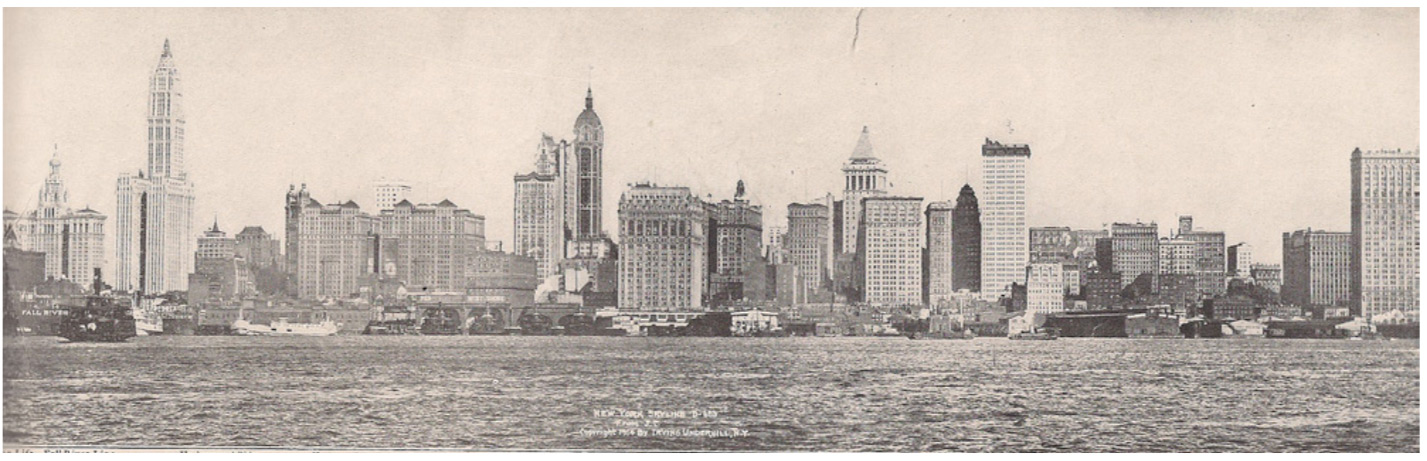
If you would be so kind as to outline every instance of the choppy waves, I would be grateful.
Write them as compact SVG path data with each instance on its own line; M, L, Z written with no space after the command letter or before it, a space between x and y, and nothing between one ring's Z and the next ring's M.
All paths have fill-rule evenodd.
M31 444L144 446L445 448L499 450L591 449L600 450L1065 451L1418 451L1420 352L1416 341L1155 341L1068 339L1053 342L971 341L911 341L899 338L759 338L350 337L316 338L158 337L95 347L36 337L6 339L4 354L4 445Z

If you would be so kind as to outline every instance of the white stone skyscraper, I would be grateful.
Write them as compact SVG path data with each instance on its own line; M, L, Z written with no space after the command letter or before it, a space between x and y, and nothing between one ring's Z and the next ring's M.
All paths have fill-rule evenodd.
M799 299L807 299L810 294L824 288L826 283L824 279L829 278L828 262L831 258L830 246L831 234L828 222L831 218L829 207L821 203L790 203L787 207L787 232L783 239L782 247L787 249L791 259L791 263L797 267Z
M61 164L57 145L50 163L51 172L44 182L38 196L36 208L22 215L15 214L15 222L7 222L7 227L14 231L20 249L44 253L45 262L44 278L69 280L87 288L91 286L96 269L104 268L104 229L105 216L91 209L72 210L69 205L69 195L60 171Z
M515 193L514 198L514 234L513 249L516 254L532 257L536 262L537 276L543 279L557 273L559 262L563 259L566 243L565 218L574 214L566 214L563 177L557 167L558 161L566 151L565 143L556 141L548 135L542 135L535 171L514 176Z
M982 188L979 201L982 227L981 241L982 249L981 294L988 299L1010 294L1011 283L1024 283L1029 252L1029 236L1026 218L1027 211L1026 192L1029 161L1031 154L1030 148L1023 144L1003 144L987 139L982 150Z
M193 269L193 250L196 238L193 232L194 187L187 177L184 148L185 120L182 109L182 86L167 39L161 57L150 79L147 122L147 170L120 176L116 189L116 249L114 285L116 289L157 294L170 291L187 290L187 276Z
M635 184L620 197L619 210L618 308L622 310L653 312L686 312L703 310L708 277L709 217L704 203L686 187L662 187L647 183Z
M1351 159L1352 180L1351 203L1353 258L1351 262L1351 301L1356 314L1371 318L1373 322L1419 321L1419 192L1419 150L1386 150L1364 151L1354 149ZM1288 270L1285 266L1285 286Z
M1066 287L1066 281L1063 271L1066 264L1062 262L1036 262L1028 265L1025 270L1027 279L1026 311L1037 313L1054 313L1064 311L1064 303Z
M864 199L861 206L862 224L857 235L859 276L858 285L863 287L864 301L871 305L892 306L922 305L923 296L923 250L926 230L923 221L922 197L908 197L876 196Z
M864 198L888 195L890 187L887 176L888 172L874 153L870 140L868 128L864 126L853 152L847 163L842 168L845 179L842 213L842 231L844 236L840 253L857 253L857 237L862 212L860 207Z

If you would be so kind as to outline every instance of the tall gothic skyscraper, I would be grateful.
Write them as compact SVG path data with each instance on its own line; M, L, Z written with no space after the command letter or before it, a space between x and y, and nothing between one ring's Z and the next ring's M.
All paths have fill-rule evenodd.
M1026 190L1028 164L1031 154L1030 148L1023 144L1003 144L987 139L982 152L983 165L982 174L983 183L982 198L982 255L981 292L983 296L994 299L998 295L1011 295L1011 283L1025 283L1029 248L1029 237L1026 219Z
M163 51L150 81L148 104L147 169L136 174L122 175L117 182L115 289L155 293L187 289L187 274L192 272L194 237L192 233L192 218L194 201L193 184L188 181L184 154L185 120L182 109L182 86L169 44L165 39Z

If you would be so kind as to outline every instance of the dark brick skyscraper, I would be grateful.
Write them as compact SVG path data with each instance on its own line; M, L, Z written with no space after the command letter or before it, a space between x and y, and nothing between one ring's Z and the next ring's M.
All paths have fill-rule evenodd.
M981 287L981 227L980 212L975 192L968 183L961 188L953 213L953 249L952 253L953 290L967 289L973 291L979 291Z

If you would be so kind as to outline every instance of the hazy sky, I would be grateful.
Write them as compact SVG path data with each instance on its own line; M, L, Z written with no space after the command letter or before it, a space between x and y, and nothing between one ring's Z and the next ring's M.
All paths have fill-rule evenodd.
M1417 10L1333 10L879 9L858 9L696 10L435 10L9 9L4 10L4 205L15 211L32 209L54 144L58 142L73 207L91 206L113 218L115 177L144 168L146 86L165 38L170 39L185 89L188 164L198 199L196 221L205 227L215 216L229 233L251 224L281 235L287 185L305 182L322 203L352 199L370 209L372 181L384 176L413 182L415 201L451 200L486 217L488 238L509 242L512 232L512 175L532 170L540 133L569 138L589 83L607 134L605 169L605 229L615 231L618 196L635 180L690 186L698 193L729 199L739 178L765 210L765 226L784 222L787 203L841 192L841 168L866 124L898 194L950 201L967 178L976 188L982 138L1030 144L1029 223L1094 228L1113 221L1156 220L1167 235L1177 214L1192 214L1201 228L1227 231L1229 242L1249 241L1260 261L1278 263L1282 232L1307 227L1349 231L1349 154L1354 149L1419 147L1419 20Z

